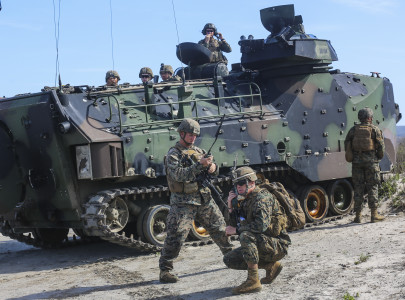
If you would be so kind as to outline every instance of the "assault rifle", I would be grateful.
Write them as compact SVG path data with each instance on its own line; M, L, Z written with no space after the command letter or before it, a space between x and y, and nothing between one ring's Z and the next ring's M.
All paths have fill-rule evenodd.
M208 174L208 170L204 170L197 175L196 180L200 185L206 188L208 187L211 191L214 198L216 200L222 204L227 208L227 203L224 202L223 198L222 191L220 191L212 184L212 180L215 178L209 173ZM214 145L216 142L220 133L221 133L221 129L225 116L225 114L221 117L219 126L215 135L215 139L213 143L206 154L205 153L204 157L207 157L211 155L211 150Z

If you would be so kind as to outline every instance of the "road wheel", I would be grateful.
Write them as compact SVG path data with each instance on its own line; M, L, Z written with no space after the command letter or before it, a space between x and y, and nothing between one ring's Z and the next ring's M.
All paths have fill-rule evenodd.
M196 221L193 221L192 223L192 227L189 234L190 239L195 240L203 240L201 241L208 240L210 237L208 231L203 227Z
M327 192L330 202L330 208L331 212L335 215L340 215L348 213L353 207L354 203L354 193L353 188L351 184L348 180L344 179L334 181L327 186Z
M329 206L329 202L328 197L324 189L317 185L313 185L309 186L305 186L301 192L300 197L301 205L306 217L309 222L319 221L323 219L327 214Z
M122 230L126 225L128 221L129 217L129 211L126 203L123 198L117 197L116 196L109 204L105 211L106 217L106 224L110 229L113 232L118 232Z
M33 234L35 237L46 243L60 243L66 239L68 234L69 230L68 228L36 228Z
M147 210L143 219L143 233L146 241L150 243L161 247L164 245L164 241L167 235L166 220L171 206L165 205L158 205L152 207Z

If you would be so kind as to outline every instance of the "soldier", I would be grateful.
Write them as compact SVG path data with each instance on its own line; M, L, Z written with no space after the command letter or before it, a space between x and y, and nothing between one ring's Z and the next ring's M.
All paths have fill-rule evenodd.
M224 262L229 268L241 270L248 270L248 276L246 281L231 291L235 294L258 292L262 289L262 284L270 284L278 276L282 269L280 261L287 253L288 246L292 243L286 229L287 219L280 207L278 202L267 189L263 189L255 185L257 178L255 171L249 167L241 167L236 170L236 175L233 179L234 189L229 192L228 201L228 206L230 214L230 226L227 226L226 231L227 235L233 235L238 234L241 245L242 246L228 253L224 257ZM266 270L266 276L259 281L258 272L259 268Z
M112 70L108 70L110 71L107 71L105 79L106 81L106 86L117 86L120 79L120 77L117 71Z
M218 167L213 161L213 156L204 157L205 151L195 146L194 142L196 138L200 133L200 127L197 121L190 119L184 119L179 126L177 130L180 136L180 140L174 147L170 148L165 159L165 164L168 184L171 192L170 202L171 206L167 219L167 235L159 262L160 274L160 282L167 283L172 283L176 282L180 279L170 272L173 268L173 261L177 257L184 242L190 230L193 220L198 221L209 233L214 242L218 245L223 254L232 250L232 246L225 232L226 225L222 214L213 199L209 188L202 187L195 181L198 174L204 170L212 174L218 174ZM193 159L193 164L188 158Z
M142 69L141 67L139 74L139 79L140 77L143 84L150 82L153 78L154 75L153 74L152 70L148 67L143 67Z
M160 69L160 75L162 79L162 82L177 81L181 81L181 78L178 76L173 76L173 69L171 65L164 65L162 62Z
M197 43L207 48L212 52L212 57L211 62L215 63L216 62L224 62L226 65L228 62L226 58L221 51L228 53L232 51L231 47L226 41L222 34L219 32L217 32L217 29L213 23L207 23L202 30L202 34L206 37ZM218 38L219 40L214 39L214 36Z
M352 180L354 188L354 209L356 213L354 223L361 223L361 213L364 196L365 191L368 196L368 205L371 211L371 222L381 221L385 218L380 216L377 211L378 186L380 181L380 173L379 162L383 157L385 148L382 131L376 126L372 124L373 116L373 111L369 108L363 108L358 113L358 118L361 123L352 127L347 134L345 141L345 148L347 152L351 150L353 154L352 163Z

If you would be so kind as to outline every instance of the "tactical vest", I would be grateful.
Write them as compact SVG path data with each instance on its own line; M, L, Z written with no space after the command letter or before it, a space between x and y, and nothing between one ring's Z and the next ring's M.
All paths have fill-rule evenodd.
M352 143L352 147L353 151L360 152L371 151L375 150L375 143L373 133L373 128L370 126L364 124L360 124L355 126L354 135Z
M167 168L167 156L164 157L164 162L166 170L166 176L170 192L176 193L180 193L189 194L197 192L199 189L198 183L190 181L191 182L178 182L174 180L168 175ZM169 149L169 151L173 148L180 152L180 163L181 167L187 167L191 165L199 160L203 154L202 150L198 148L192 149L181 149L176 146Z

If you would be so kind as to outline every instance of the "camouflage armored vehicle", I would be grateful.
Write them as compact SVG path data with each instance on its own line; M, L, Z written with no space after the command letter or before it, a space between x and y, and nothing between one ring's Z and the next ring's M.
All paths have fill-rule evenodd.
M0 101L0 200L1 232L16 239L44 246L55 245L65 240L69 229L73 229L79 236L94 236L144 251L157 251L165 239L165 221L168 211L169 195L163 162L164 156L178 138L176 128L183 118L192 117L201 124L201 134L196 143L201 148L208 149L212 144L218 131L219 136L211 151L220 167L220 176L213 181L226 194L230 185L229 172L237 156L237 166L249 165L271 181L280 181L300 200L308 221L322 220L328 213L345 214L353 207L353 190L351 182L351 165L345 161L343 142L348 131L357 121L357 112L367 106L374 110L374 122L382 129L385 138L386 152L380 165L383 172L389 172L396 161L396 124L401 117L398 105L394 102L393 89L389 80L376 75L370 76L332 70L331 63L337 60L337 55L330 42L305 33L301 16L295 16L293 5L285 5L261 10L262 24L272 33L265 39L241 38L239 43L242 55L240 63L233 64L230 73L219 63L210 63L209 53L192 43L180 44L177 49L179 58L188 65L186 69L176 72L187 79L182 81L141 85L122 85L115 87L63 86L45 89L39 93L22 95ZM204 229L195 224L190 233L192 238L207 239ZM223 116L221 131L216 130Z

